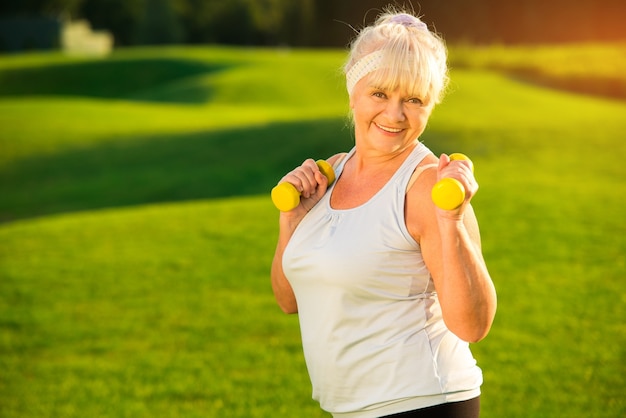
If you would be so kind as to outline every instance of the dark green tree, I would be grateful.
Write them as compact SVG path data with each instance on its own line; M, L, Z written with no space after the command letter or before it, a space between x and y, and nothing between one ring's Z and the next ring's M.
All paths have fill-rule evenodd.
M315 9L313 0L301 0L297 2L290 0L245 0L246 5L252 18L252 23L261 36L259 43L272 45L281 44L295 44L302 43L309 38L309 34L313 26Z
M253 44L256 35L250 15L244 0L183 0L184 4L182 14L183 23L186 33L188 42L193 43Z
M52 17L75 16L80 8L81 4L86 0L2 0L0 3L0 17L16 17L20 16L25 17Z
M184 32L181 23L181 19L175 8L175 2L171 0L143 0L142 14L139 17L136 27L136 43L144 45L152 45L181 43L184 39Z
M123 46L137 44L137 28L143 16L143 0L88 0L83 3L79 11L80 17L85 18L90 21L93 27L97 29L105 29L111 31L114 37L116 46Z

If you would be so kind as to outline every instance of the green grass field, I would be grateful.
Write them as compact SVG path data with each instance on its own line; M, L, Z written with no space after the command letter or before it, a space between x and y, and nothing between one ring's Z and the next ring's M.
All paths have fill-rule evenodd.
M269 269L275 243L277 216L267 193L283 173L307 157L322 158L353 146L346 118L346 97L339 71L344 56L341 51L279 50L176 47L120 50L107 59L70 58L55 53L0 56L0 417L327 417L310 398L310 387L301 352L297 317L284 315L275 305L269 282ZM626 322L626 220L622 214L626 192L626 102L555 89L571 85L572 73L553 75L558 62L567 70L578 56L602 59L605 67L625 68L624 45L596 47L476 50L453 47L451 92L434 114L422 140L436 152L464 152L473 159L481 189L474 202L482 229L484 252L499 294L499 310L490 336L472 347L485 376L482 417L620 417L626 415ZM527 74L544 74L535 85L518 78L520 53L533 65ZM582 77L600 86L608 78L624 78L624 73L593 71Z

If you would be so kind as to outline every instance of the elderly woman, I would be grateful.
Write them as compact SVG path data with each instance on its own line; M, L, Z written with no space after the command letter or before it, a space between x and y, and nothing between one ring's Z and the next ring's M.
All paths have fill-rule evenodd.
M478 188L469 161L452 160L445 154L437 158L419 139L447 84L446 50L442 40L414 15L389 9L371 26L362 29L353 42L345 68L356 145L349 153L332 156L328 161L334 166L337 180L331 186L314 161L309 159L282 178L303 194L297 208L280 214L278 242L271 273L273 290L279 305L286 313L299 313L304 353L313 388L313 398L335 417L478 417L482 373L470 351L468 343L482 340L490 329L496 310L496 293L482 255L478 224L470 203ZM466 190L464 202L456 209L444 210L433 205L430 192L434 184L442 178L455 178Z

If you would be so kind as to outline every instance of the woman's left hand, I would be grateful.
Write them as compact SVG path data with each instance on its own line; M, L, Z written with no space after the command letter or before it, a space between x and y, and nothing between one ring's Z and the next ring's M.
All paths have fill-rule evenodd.
M460 182L464 188L465 192L465 198L462 204L457 208L450 210L438 209L438 213L447 217L457 217L462 216L465 211L468 204L480 188L474 176L472 168L472 164L469 160L457 159L451 160L447 154L441 154L437 170L437 181L446 178L451 178Z

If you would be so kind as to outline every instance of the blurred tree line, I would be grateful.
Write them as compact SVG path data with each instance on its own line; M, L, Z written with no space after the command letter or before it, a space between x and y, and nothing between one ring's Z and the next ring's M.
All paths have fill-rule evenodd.
M626 2L619 0L523 0L512 1L492 0L394 0L128 0L3 0L0 4L0 17L17 17L40 16L68 19L88 19L95 29L106 29L113 33L117 46L182 43L212 43L246 45L344 46L353 35L354 30L373 20L381 8L390 3L413 6L429 25L436 28L449 41L463 41L473 43L523 43L626 40Z

